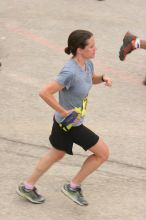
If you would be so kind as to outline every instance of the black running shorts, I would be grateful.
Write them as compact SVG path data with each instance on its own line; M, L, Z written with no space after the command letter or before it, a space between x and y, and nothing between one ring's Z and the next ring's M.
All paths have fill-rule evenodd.
M73 127L67 132L63 131L60 127L58 123L54 120L54 122L52 128L51 134L49 138L50 142L55 149L61 150L67 153L68 154L73 155L72 148L74 143L80 146L86 151L97 143L99 139L99 136L83 125L77 126L78 127Z

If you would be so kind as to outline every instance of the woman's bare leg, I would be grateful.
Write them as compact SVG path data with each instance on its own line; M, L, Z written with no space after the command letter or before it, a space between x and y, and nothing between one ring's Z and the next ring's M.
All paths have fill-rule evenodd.
M35 185L35 184L40 177L56 162L64 157L65 153L65 152L58 150L54 148L51 148L40 160L38 164L33 172L31 176L29 176L26 180L27 183L31 185Z
M107 145L102 141L104 140L100 139L99 140L96 145L95 145L89 149L93 154L88 157L83 164L80 170L79 171L72 180L72 182L78 185L90 174L98 168L103 162L107 160L109 155L109 151Z

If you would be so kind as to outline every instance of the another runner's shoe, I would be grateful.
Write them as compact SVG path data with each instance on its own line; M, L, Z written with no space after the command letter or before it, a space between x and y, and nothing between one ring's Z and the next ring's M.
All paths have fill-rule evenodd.
M129 32L127 32L124 37L123 40L123 44L120 49L119 54L119 58L121 61L125 60L127 54L131 53L132 51L136 49L134 45L135 45L135 40L136 42L137 37Z
M61 190L65 195L76 203L82 206L87 206L88 204L88 203L83 196L82 192L81 187L78 187L74 189L70 187L70 184L65 184L62 188Z
M143 81L143 83L146 87L146 76Z
M45 200L45 198L37 193L37 190L35 186L32 190L30 190L26 189L23 183L21 183L16 190L17 194L31 202L36 204L40 204L44 202Z

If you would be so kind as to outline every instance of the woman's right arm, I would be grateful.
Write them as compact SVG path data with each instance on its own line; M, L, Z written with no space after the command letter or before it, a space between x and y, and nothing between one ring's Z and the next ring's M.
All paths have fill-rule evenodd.
M60 84L56 81L53 81L47 85L39 92L39 96L51 107L56 111L60 113L63 116L61 117L65 117L67 116L69 111L66 111L58 102L55 98L54 95L56 93L64 88L64 86Z

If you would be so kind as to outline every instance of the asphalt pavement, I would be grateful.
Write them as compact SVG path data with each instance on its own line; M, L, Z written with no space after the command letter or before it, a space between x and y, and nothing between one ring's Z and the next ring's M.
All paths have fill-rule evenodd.
M61 218L67 220L87 220L91 219L106 220L146 220L146 87L142 84L146 71L146 51L140 49L133 52L122 63L117 56L124 34L128 31L146 40L146 0L107 0L103 1L91 0L80 0L72 1L64 0L48 1L29 0L14 1L6 0L0 2L0 60L1 64L0 69L0 186L0 219L11 220L33 220L57 220ZM37 183L37 187L40 193L46 197L46 203L39 205L34 205L20 198L15 192L17 185L31 173L40 157L48 151L50 147L48 139L52 124L53 110L42 101L38 95L41 88L55 77L69 57L63 51L66 46L69 33L76 29L84 29L92 31L96 39L97 54L94 60L95 71L100 74L105 74L111 77L114 85L109 89L104 84L92 87L89 97L88 111L85 124L101 136L108 145L110 150L110 159L85 180L82 186L84 194L89 202L89 207L81 207L74 203L62 194L60 189L65 182L69 181L79 168L89 153L84 151L78 146L74 145L74 156L66 155L64 159L55 164Z

